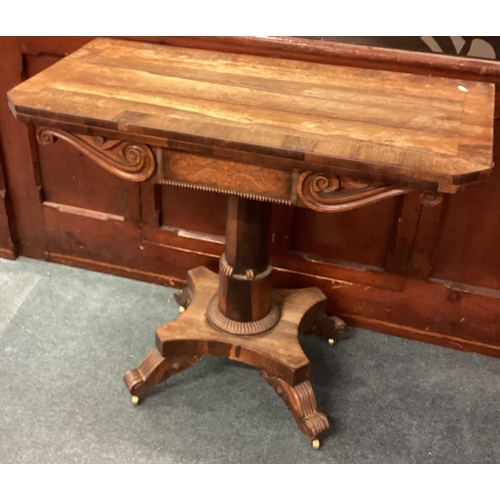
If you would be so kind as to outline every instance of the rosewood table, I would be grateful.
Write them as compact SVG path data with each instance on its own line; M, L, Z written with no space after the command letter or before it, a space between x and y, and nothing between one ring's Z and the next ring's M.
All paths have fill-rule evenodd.
M332 344L344 327L342 320L325 316L325 297L319 289L272 290L270 280L272 268L267 251L267 232L271 203L288 204L324 212L345 211L413 191L421 192L422 204L438 205L443 193L453 193L486 181L492 168L494 88L491 84L244 55L163 46L117 40L97 39L10 91L8 97L13 114L36 129L37 141L46 145L57 139L69 142L109 172L129 181L161 183L229 194L225 252L221 256L218 276L202 266L188 272L187 287L175 295L183 315L156 330L156 344L138 368L128 371L124 378L134 403L139 403L157 384L199 362L203 355L222 356L258 367L263 378L287 405L301 430L317 450L318 436L330 426L325 415L319 412L309 378L310 364L299 344L297 335L312 327L329 333Z

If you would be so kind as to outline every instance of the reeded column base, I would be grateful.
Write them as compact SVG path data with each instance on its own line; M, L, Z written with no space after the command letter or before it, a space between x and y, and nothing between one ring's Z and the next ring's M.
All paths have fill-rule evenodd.
M219 309L219 298L217 293L210 301L207 308L207 319L214 328L236 335L256 335L268 331L278 323L280 316L280 311L277 305L272 305L269 313L263 318L257 321L243 322L231 320L222 314Z

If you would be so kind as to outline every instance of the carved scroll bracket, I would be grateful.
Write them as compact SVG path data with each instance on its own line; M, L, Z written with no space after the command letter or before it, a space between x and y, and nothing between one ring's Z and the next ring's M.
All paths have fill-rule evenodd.
M441 203L443 198L441 193L436 192L429 190L423 190L420 195L421 203L426 206L430 207L434 207L440 204Z
M312 387L309 381L305 381L293 387L289 385L283 380L275 376L272 376L262 370L260 375L275 391L278 396L285 404L292 414L301 432L312 441L320 434L329 428L329 423L325 415L318 411L316 400Z
M146 145L133 143L96 136L89 136L81 134L72 134L63 130L41 127L36 134L38 142L43 145L50 144L59 138L69 143L93 160L110 173L128 181L139 182L146 180L152 175L155 169L155 158L150 148Z
M414 187L399 186L394 184L388 184L375 180L359 180L352 177L318 173L307 171L301 174L297 182L297 197L303 206L321 212L342 212L371 204L381 200L420 190ZM427 206L435 206L441 202L442 195L427 189L421 192L421 202Z

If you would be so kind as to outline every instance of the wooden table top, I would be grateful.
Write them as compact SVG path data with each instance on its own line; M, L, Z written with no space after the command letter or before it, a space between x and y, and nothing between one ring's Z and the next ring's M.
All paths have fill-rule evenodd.
M492 166L494 99L494 84L270 58L156 45L112 39L95 39L84 47L13 89L8 95L12 111L21 119L33 123L50 120L63 124L83 124L89 126L248 151L330 165L341 159L364 171L403 176L439 184L445 191L454 192L455 186L489 177Z

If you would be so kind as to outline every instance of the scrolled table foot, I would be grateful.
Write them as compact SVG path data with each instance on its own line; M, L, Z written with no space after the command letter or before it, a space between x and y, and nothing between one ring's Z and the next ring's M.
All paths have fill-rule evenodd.
M336 316L328 316L325 314L319 314L313 321L305 334L323 337L328 339L328 344L332 346L336 345L339 341L347 336L348 330L347 324L340 318Z
M179 306L179 312L184 312L189 306L192 301L193 297L193 291L189 284L184 289L178 290L174 293L174 298Z
M295 386L291 386L278 377L268 375L265 371L261 371L260 375L275 391L278 396L285 404L292 414L300 431L310 440L314 449L319 449L319 443L318 436L329 428L329 423L325 415L318 411L316 400L312 387L309 381L302 382ZM316 442L317 448L315 447Z
M137 369L132 369L125 373L124 377L124 381L132 397L132 403L135 405L139 404L146 395L150 392L160 383L165 381L171 376L179 373L196 364L201 360L201 356L185 356L173 358L164 358L156 348L151 349Z

